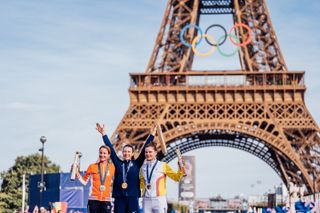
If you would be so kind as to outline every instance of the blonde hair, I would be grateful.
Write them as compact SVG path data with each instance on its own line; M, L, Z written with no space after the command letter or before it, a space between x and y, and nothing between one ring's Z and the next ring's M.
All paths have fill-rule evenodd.
M149 143L148 146L147 144L145 148L152 147L156 153L157 151L157 147L155 143L153 142Z
M105 145L103 145L99 147L99 151L104 148L105 149L107 150L110 155L111 153L111 151L109 147Z

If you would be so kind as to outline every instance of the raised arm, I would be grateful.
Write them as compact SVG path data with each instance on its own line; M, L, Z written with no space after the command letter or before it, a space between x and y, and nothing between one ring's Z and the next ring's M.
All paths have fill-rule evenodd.
M139 168L141 167L145 159L145 149L147 145L151 143L154 139L155 133L156 135L157 127L156 125L155 125L147 139L147 140L142 148L138 157L136 160L136 162Z
M109 147L111 152L110 155L110 157L116 167L119 166L121 166L121 161L117 155L108 137L105 133L105 127L103 123L102 127L98 122L96 125L96 127L97 131L102 135L104 143L105 143L105 145Z
M164 163L164 171L167 176L173 180L177 182L178 182L182 179L183 175L183 174L180 169L179 167L178 172L173 171L171 167L166 163Z

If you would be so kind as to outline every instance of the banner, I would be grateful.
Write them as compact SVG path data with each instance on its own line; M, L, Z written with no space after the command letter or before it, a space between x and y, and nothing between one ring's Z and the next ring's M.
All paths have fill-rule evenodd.
M186 170L187 176L182 179L183 180L179 182L179 200L182 201L193 201L195 198L195 157L193 156L183 156L183 158L185 161L186 166Z

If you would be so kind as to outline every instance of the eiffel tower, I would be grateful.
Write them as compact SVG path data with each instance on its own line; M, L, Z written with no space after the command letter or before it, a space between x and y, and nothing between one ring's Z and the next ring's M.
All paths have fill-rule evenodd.
M306 107L304 97L306 90L303 71L289 71L284 60L270 17L265 0L168 0L160 28L150 60L144 73L130 73L131 84L129 88L130 106L113 134L111 139L118 150L126 143L133 144L139 151L154 124L159 124L163 133L164 143L157 140L158 146L165 154L159 154L163 161L169 161L176 157L174 148L179 147L182 153L202 147L221 146L236 148L250 153L260 158L273 168L287 186L291 182L304 185L307 189L307 193L320 192L320 139L319 128ZM198 25L201 15L218 15L221 14L230 14L233 18L234 23L239 25L234 30L240 44L250 40L249 44L240 47L238 52L240 60L241 70L212 70L200 71L192 70L192 65L195 52L189 47L183 44L179 37L182 29L189 25ZM190 43L199 33L197 29L190 27L182 37ZM223 83L217 84L218 80Z

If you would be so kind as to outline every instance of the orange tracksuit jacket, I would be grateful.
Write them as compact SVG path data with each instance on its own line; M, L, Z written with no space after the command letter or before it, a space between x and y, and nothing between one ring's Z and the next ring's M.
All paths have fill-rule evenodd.
M111 201L111 197L110 195L111 189L111 185L115 171L115 166L111 163L108 164L108 170L106 179L104 184L105 188L105 191L101 192L99 188L101 184L100 177L98 170L98 163L94 163L89 166L86 172L85 176L80 178L80 182L84 185L88 184L89 177L91 180L91 184L89 198L87 199L91 200L106 201ZM102 176L104 176L106 167L104 164L101 168L102 172Z

